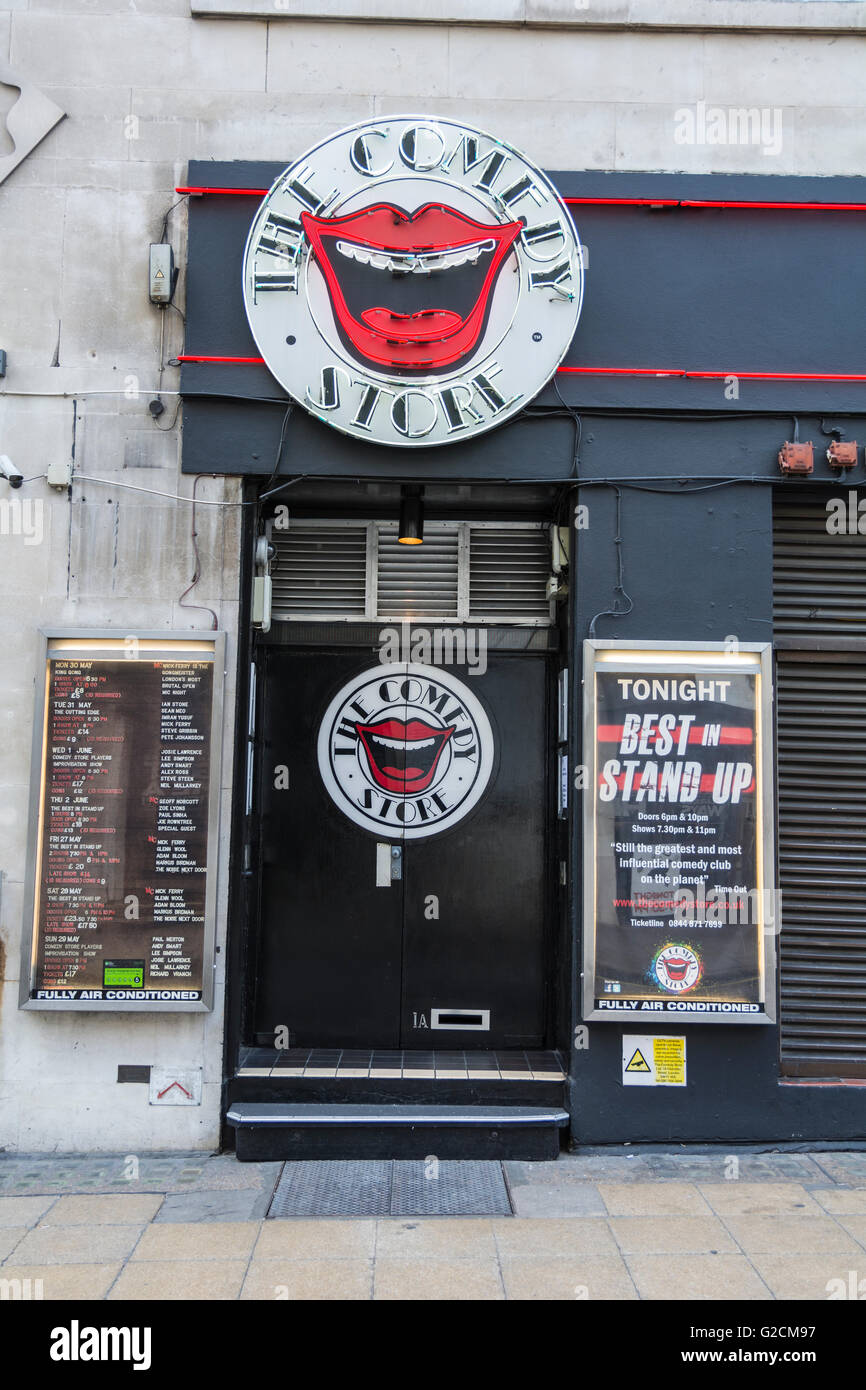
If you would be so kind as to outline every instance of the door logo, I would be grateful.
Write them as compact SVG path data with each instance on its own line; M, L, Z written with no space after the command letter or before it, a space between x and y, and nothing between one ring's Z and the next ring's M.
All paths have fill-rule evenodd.
M583 281L582 254L569 212L545 175L507 144L454 121L400 117L360 124L326 139L282 173L265 198L251 227L244 258L244 297L251 330L271 372L290 394L317 417L352 435L390 445L431 446L478 434L506 421L532 399L554 373L572 340L581 308Z
M324 783L335 804L358 825L383 837L405 839L426 837L450 828L475 806L489 783L494 761L493 735L487 715L475 695L460 680L435 668L409 663L398 663L367 670L343 687L329 704L318 734L318 763Z
M689 948L678 944L668 944L657 953L653 960L650 973L652 977L660 987L671 993L685 994L696 985L702 974L702 964L696 953Z

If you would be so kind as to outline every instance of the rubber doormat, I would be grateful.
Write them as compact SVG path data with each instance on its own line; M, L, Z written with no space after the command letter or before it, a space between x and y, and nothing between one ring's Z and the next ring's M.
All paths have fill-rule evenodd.
M438 1160L429 1158L416 1160L336 1161L287 1161L268 1212L269 1218L347 1216L476 1216L513 1215L501 1165L498 1161Z

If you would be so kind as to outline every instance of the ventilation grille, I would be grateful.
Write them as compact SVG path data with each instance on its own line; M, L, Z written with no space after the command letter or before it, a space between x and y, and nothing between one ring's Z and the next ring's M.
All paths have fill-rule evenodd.
M271 538L274 547L272 612L275 621L393 620L409 619L546 626L553 622L553 606L545 594L551 566L549 527L536 523L491 524L462 522L428 522L422 546L400 545L395 524L301 521L282 532L274 529Z
M780 885L782 890L781 983L782 1054L787 1072L830 1075L866 1074L866 746L863 741L863 715L866 708L866 651L845 658L822 654L820 660L804 659L805 653L780 653L777 667Z
M366 611L367 558L367 527L308 527L300 524L283 533L274 532L275 557L271 567L273 615L278 618L347 616L364 618Z
M794 497L777 499L774 510L774 625L777 635L844 636L866 636L866 537L859 535L831 535L827 530L826 493L822 496L807 493ZM847 497L847 490L840 487L838 495Z
M545 529L523 530L503 528L472 531L470 547L470 616L477 614L493 617L510 615L549 620L550 604L544 593L551 570L549 534Z
M378 532L377 599L377 615L384 617L402 617L429 616L458 618L459 556L459 536L457 531L427 531L423 545L416 546L400 544L397 538L397 528Z

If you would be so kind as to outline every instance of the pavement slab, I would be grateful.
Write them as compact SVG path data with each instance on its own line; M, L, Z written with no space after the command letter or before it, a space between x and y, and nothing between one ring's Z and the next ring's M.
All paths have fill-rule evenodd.
M829 1301L831 1295L837 1299L849 1299L853 1294L858 1300L866 1296L866 1261L853 1270L844 1256L813 1252L807 1255L773 1253L754 1254L752 1264L777 1300Z
M109 1195L60 1196L38 1222L40 1227L69 1226L109 1226L147 1223L155 1218L164 1199L158 1194L113 1194Z
M592 1261L568 1256L551 1259L541 1256L502 1257L501 1266L506 1296L508 1300L558 1301L636 1300L638 1295L627 1267L621 1257L601 1257Z
M864 1258L863 1248L832 1217L793 1216L780 1214L775 1216L732 1216L724 1218L727 1228L745 1253L751 1256L764 1253L813 1255L836 1254L855 1260Z
M49 1227L39 1226L29 1231L15 1248L15 1263L48 1265L61 1264L88 1264L122 1262L129 1257L142 1235L143 1225L130 1225Z
M712 1209L719 1215L752 1215L805 1212L820 1216L821 1206L800 1183L759 1183L743 1181L716 1184L699 1184L699 1191Z
M650 1253L677 1255L697 1253L737 1253L737 1246L716 1216L709 1215L705 1217L677 1216L611 1218L610 1227L623 1255Z
M238 1190L194 1191L169 1194L164 1198L154 1219L157 1223L231 1222L264 1219L271 1199L270 1191L250 1188Z
M261 1226L254 1252L254 1261L265 1259L299 1260L332 1259L372 1259L376 1242L376 1222L372 1219L328 1219L297 1219L269 1222Z
M367 1300L371 1298L373 1282L373 1265L370 1259L342 1259L254 1259L250 1265L241 1292L242 1300L309 1301L348 1301Z
M710 1206L694 1184L673 1181L665 1184L601 1183L598 1189L607 1214L613 1217L674 1216L711 1216Z
M420 1218L411 1220L378 1220L377 1227L376 1257L391 1260L433 1260L446 1258L453 1262L464 1259L496 1259L494 1228L500 1222L486 1218L438 1218L425 1220Z
M497 1259L396 1259L381 1257L376 1260L374 1279L374 1296L375 1300L404 1301L498 1301L504 1299L505 1295Z
M21 1286L10 1295L26 1301L33 1300L55 1301L103 1300L122 1269L121 1263L63 1264L44 1265L28 1264L15 1260L0 1267L0 1277L11 1290L16 1280Z
M14 1227L8 1226L0 1229L0 1262L10 1256L27 1234L28 1227Z
M512 1185L510 1192L514 1214L520 1217L559 1217L604 1216L607 1211L596 1184L590 1183L564 1183L545 1185L538 1183Z
M223 1222L219 1223L157 1223L147 1227L132 1256L132 1262L201 1261L249 1259L259 1232L259 1222Z
M492 1223L500 1257L532 1256L546 1258L577 1257L585 1260L603 1258L611 1259L618 1255L618 1248L607 1221L596 1218L574 1219L528 1219L516 1221L497 1220Z
M54 1197L24 1197L0 1196L0 1229L11 1226L33 1226L40 1220L56 1201Z
M642 1299L661 1300L770 1300L773 1295L747 1258L740 1254L720 1253L716 1254L692 1254L673 1260L669 1255L643 1254L627 1257L627 1266Z
M108 1295L109 1300L157 1300L161 1301L220 1300L236 1300L239 1296L248 1266L246 1259L231 1260L191 1261L146 1261L129 1264L123 1269Z

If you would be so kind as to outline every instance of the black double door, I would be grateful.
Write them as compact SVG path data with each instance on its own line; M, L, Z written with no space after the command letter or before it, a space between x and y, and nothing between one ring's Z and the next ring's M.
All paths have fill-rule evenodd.
M398 821L378 829L355 821L323 778L319 742L324 717L344 690L379 674L375 651L326 649L260 648L257 807L259 818L259 926L255 967L255 1035L263 1043L282 1027L292 1046L357 1048L464 1049L539 1047L545 1043L546 928L550 890L547 844L551 789L548 784L548 660L544 655L490 653L483 675L450 665L442 678L456 677L482 707L493 746L484 789L470 810L452 824L407 836ZM363 692L353 713L336 728L334 748L352 768L364 761L366 750L354 740L351 723L369 740L370 699ZM384 762L400 760L399 738L384 739ZM457 756L469 746L456 718L451 750ZM399 726L381 720L375 727L393 735ZM399 697L400 686L392 684L382 695ZM408 736L424 726L405 721Z

